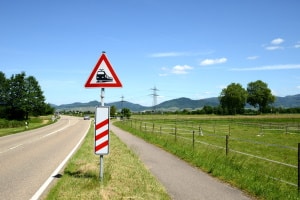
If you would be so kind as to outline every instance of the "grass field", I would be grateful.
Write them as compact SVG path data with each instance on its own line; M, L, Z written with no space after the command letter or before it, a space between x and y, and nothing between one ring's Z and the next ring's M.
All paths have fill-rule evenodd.
M0 137L3 136L18 133L23 131L35 129L40 127L48 125L52 123L53 123L52 119L52 116L41 116L39 117L30 117L30 119L28 121L28 127L25 126L25 121L10 121L2 119L0 119L0 124L2 124L2 126L0 126Z
M170 198L164 189L150 173L141 162L136 155L131 152L112 132L110 135L110 153L104 157L104 176L102 181L99 180L99 156L96 156L93 151L94 147L94 133L92 126L83 144L76 154L71 159L64 170L62 177L58 181L56 185L52 188L45 199L53 200L54 199L104 199L108 200L115 199L150 199L165 200Z
M150 115L134 115L132 119L124 122L118 122L116 125L133 133L167 150L181 158L211 174L242 189L259 198L264 199L299 199L297 187L298 175L298 143L300 143L300 115L275 115L219 117L215 116ZM226 146L226 134L228 139Z

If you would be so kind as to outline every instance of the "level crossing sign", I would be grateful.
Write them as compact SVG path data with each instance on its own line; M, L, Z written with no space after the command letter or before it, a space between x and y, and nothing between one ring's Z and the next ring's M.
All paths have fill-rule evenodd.
M95 123L95 154L98 155L105 155L109 153L109 107L103 107L98 107L96 108Z
M105 54L106 53L102 53L92 72L89 77L85 84L85 87L88 88L105 88L110 87L108 88L118 87L122 87L122 84L119 79L113 68Z
M103 179L104 164L103 157L109 153L109 122L110 120L109 115L110 111L110 107L104 107L104 88L122 87L122 83L120 81L108 59L103 51L99 59L92 71L85 84L85 88L101 88L101 107L96 107L95 118L95 144L94 151L95 149L95 154L100 155L100 179Z

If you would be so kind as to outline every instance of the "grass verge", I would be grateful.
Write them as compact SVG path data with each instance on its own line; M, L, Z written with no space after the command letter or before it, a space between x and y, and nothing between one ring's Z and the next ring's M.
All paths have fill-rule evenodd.
M51 200L56 199L138 199L158 199L162 200L166 199L170 199L164 188L151 174L145 167L135 154L112 133L110 135L110 151L108 155L104 156L104 177L102 181L99 180L99 157L93 153L94 145L94 132L92 126L85 140L78 152L71 158L64 170L62 177L58 180L56 184L49 192L45 199Z
M28 127L25 126L25 120L21 121L9 121L4 119L0 119L0 124L4 124L2 125L6 128L0 128L0 137L8 135L30 130L42 127L50 124L54 122L52 121L51 117L53 116L42 116L38 117L32 117L28 120L27 121L28 123Z

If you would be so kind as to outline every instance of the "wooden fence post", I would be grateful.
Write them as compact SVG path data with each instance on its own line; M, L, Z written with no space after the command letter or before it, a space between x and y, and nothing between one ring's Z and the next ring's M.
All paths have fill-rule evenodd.
M214 123L213 127L214 135L216 132L215 125Z
M194 150L195 140L195 131L193 129L193 148Z
M229 141L229 135L226 135L226 157L228 155L229 151L228 143Z
M154 133L154 125L155 127L154 122L152 128L152 133Z
M175 125L175 141L177 141L177 134L176 136L177 132L177 127Z
M298 143L298 194L300 194L300 143Z

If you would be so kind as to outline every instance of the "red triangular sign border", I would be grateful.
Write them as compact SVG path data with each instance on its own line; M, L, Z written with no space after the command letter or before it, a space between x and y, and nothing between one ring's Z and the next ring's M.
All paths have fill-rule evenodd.
M94 88L98 87L102 88L109 87L122 87L122 84L119 79L112 67L105 54L103 53L96 64L93 70L85 84L85 87L88 88ZM92 83L92 80L95 75L97 72L102 62L106 62L105 63L112 76L114 81L116 81L113 83Z

